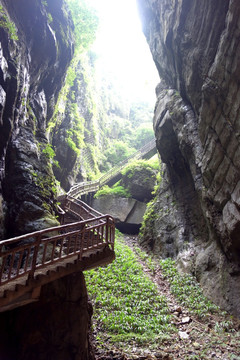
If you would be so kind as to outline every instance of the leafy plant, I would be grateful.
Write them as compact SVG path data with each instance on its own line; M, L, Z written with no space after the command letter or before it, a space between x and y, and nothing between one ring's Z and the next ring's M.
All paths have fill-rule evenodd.
M110 166L108 167L113 167L117 165L126 159L136 151L134 148L128 146L124 141L120 140L114 140L104 153L105 159L105 163L109 164ZM105 167L107 166L103 167L103 170L108 170L110 169Z
M49 25L53 20L53 18L50 12L49 14L48 12L47 16Z
M129 163L122 171L122 175L132 178L133 174L137 171L142 169L153 170L160 170L160 166L158 157L156 156L154 156L154 157L148 160L138 159L140 160L134 160Z
M0 5L0 27L4 28L8 33L11 39L14 40L18 40L17 31L17 30L14 23L10 21L8 17L4 11L3 7L4 6Z
M94 305L94 323L98 330L99 340L103 341L109 337L111 342L120 344L127 341L132 343L141 344L145 344L153 346L168 338L175 330L171 322L171 317L165 297L159 295L156 286L144 273L142 268L132 250L121 241L119 234L116 243L116 261L106 268L101 268L87 272L85 275L87 284L87 288Z
M210 313L212 313L220 311L219 307L214 304L203 295L202 290L200 286L194 277L188 274L181 275L177 270L175 261L169 258L170 259L161 260L160 263L163 272L169 281L171 287L171 291L178 299L180 303L186 306L194 313L200 318L206 317Z
M75 28L75 42L76 52L85 50L94 42L98 25L98 18L94 9L89 6L84 0L67 0L69 8L70 8Z
M54 158L56 155L54 149L53 151L52 145L48 143L44 148L42 151L42 155L43 153L46 157L46 158L50 160L51 164L53 164L58 167L59 167L59 164L57 160L54 160Z
M139 149L150 141L148 140L151 139L155 136L154 135L152 123L146 123L139 126L134 133L134 147L137 149Z

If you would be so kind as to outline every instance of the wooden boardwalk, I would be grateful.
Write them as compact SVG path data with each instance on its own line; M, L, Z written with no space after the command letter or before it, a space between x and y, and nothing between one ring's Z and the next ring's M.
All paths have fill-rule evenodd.
M57 227L50 228L3 241L0 242L0 312L12 309L26 304L33 301L37 301L40 295L41 286L71 273L85 270L109 263L115 259L114 246L115 227L113 218L108 215L102 215L82 202L67 196L65 207L65 212L62 222L66 221L68 223Z
M142 158L148 157L148 154L151 158L157 151L156 146L156 141L154 138L150 141L139 150L135 153L122 162L117 166L114 167L109 171L105 174L101 176L98 180L94 181L81 182L81 183L73 185L67 194L72 197L77 197L91 192L95 192L99 190L103 185L111 184L113 182L118 181L120 176L121 176L121 172L126 165L132 160L136 160Z

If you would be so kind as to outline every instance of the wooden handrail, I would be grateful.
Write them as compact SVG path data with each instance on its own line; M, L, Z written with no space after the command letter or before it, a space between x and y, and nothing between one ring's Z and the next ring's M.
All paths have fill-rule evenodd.
M69 211L70 213L75 211L74 210L75 208L76 212L76 213L82 217L82 220L85 220L100 217L104 214L102 214L88 205L79 199L76 199L70 196L67 196L66 198L65 205L65 209Z
M84 208L84 214L89 217L81 221L75 222L67 225L63 225L38 231L10 239L6 240L0 241L0 285L6 284L19 278L26 275L30 278L34 278L36 270L46 268L53 264L57 264L64 259L76 256L81 260L84 254L90 250L107 246L114 250L114 240L115 230L114 219L109 215L102 215L85 204L78 200L68 198L69 212L73 206L77 207L77 212L79 212L81 207Z

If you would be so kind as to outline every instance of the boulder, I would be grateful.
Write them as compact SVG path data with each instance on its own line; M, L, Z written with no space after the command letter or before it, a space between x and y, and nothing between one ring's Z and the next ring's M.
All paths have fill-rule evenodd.
M147 168L137 166L135 167L133 172L131 171L122 176L121 182L126 189L130 192L132 198L133 198L142 202L146 202L150 201L153 197L152 193L154 190L155 186L157 182L156 178L156 174L157 172L149 167Z
M146 204L131 198L122 198L110 195L100 196L98 199L93 199L92 207L96 210L102 213L107 214L111 214L114 218L116 222L116 226L122 230L120 231L132 232L136 232L138 231L143 220L143 216L145 212L146 208Z

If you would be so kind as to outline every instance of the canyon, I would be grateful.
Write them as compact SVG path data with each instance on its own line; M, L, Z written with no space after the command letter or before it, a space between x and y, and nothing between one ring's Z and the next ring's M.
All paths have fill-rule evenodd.
M203 288L206 295L222 308L236 316L240 317L240 199L240 123L239 119L240 97L240 47L239 42L240 28L238 0L180 0L137 0L145 35L161 80L156 89L157 99L153 123L157 147L162 163L160 186L147 210L140 244L157 257L165 258L169 257L176 258L180 270L194 274ZM112 119L117 116L119 122L128 115L121 109L110 105L104 107L111 116L107 119L102 113L103 106L97 115L90 93L90 81L85 73L93 67L93 55L71 62L74 56L74 23L64 0L41 1L37 0L0 0L1 23L0 28L0 239L5 239L59 224L57 205L57 179L66 192L74 182L89 179L106 165L106 158L99 156L104 148L104 138L113 136ZM11 359L32 359L33 353L36 360L49 358L86 360L94 358L89 338L91 311L83 274L78 272L44 287L39 303L0 314L1 332L0 351ZM72 75L79 66L83 71L72 78L68 75L68 89L63 92L67 72L71 63ZM69 334L60 345L62 337L61 328ZM53 337L44 334L46 326ZM13 342L18 345L11 355ZM46 311L49 315L49 322L44 318Z

